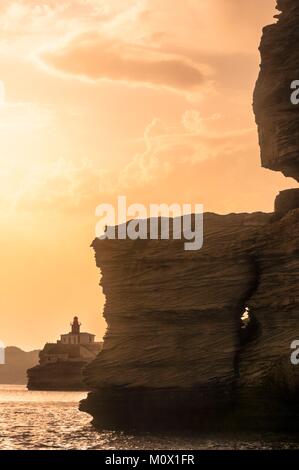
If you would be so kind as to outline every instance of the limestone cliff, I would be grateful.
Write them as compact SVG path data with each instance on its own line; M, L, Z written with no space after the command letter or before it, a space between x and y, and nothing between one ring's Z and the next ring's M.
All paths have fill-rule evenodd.
M95 240L93 244L96 254L97 266L101 268L103 291L107 298L104 313L108 326L103 351L87 369L90 376L89 382L91 386L158 387L176 387L185 388L212 381L231 383L234 377L234 360L239 338L237 326L255 281L255 266L249 255L251 241L258 229L269 221L269 214L235 214L224 216L204 214L204 248L198 251L184 251L184 240L104 240Z
M204 246L200 251L184 252L183 241L173 240L94 240L93 246L102 276L101 282L106 299L104 314L108 325L103 350L85 370L85 379L93 391L81 405L81 409L93 415L95 425L113 428L170 426L221 427L283 429L298 428L299 407L294 398L299 390L299 367L290 363L291 343L299 337L299 218L298 189L281 192L276 199L274 214L232 214L224 216L204 214ZM299 0L279 0L278 7L281 12L278 23L265 28L261 45L262 65L254 96L254 108L259 131L262 165L298 179L299 132L298 109L290 101L290 84L299 69L298 36ZM245 308L249 317L247 325L242 324L241 317Z
M292 365L290 358L292 341L299 339L299 209L289 211L284 217L273 221L265 226L256 239L252 255L256 258L257 272L257 287L248 300L248 306L255 317L256 335L241 348L239 359L239 372L237 404L238 412L246 420L247 426L262 427L266 426L272 430L279 428L298 429L298 421L299 409L296 397L299 390L299 366Z
M291 103L291 83L295 80L299 80L299 31L298 27L299 15L299 0L278 0L277 7L281 12L276 23L264 28L260 49L262 61L260 74L256 86L254 94L254 109L258 126L262 165L267 168L282 172L287 176L291 176L299 181L299 154L298 150L299 134L299 106Z
M90 412L104 425L128 425L137 414L142 422L164 417L167 422L171 416L189 420L198 402L197 409L203 404L208 416L215 411L215 401L222 409L231 401L235 384L240 335L240 318L256 281L256 266L250 255L250 249L258 229L270 220L269 214L233 214L225 216L204 214L204 248L198 251L184 251L183 241L179 240L103 240L95 240L93 244L96 254L97 265L101 268L103 292L107 295L104 313L108 326L102 353L84 370L89 387L97 390L81 408Z

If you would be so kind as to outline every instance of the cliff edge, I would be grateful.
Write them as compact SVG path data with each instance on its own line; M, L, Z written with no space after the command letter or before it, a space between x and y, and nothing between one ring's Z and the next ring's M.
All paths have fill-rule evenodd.
M290 362L292 341L299 339L299 228L298 189L279 193L275 205L275 212L271 214L256 213L252 214L204 215L204 245L200 251L185 252L181 240L94 240L93 245L97 264L102 274L101 284L106 298L104 313L108 326L102 352L84 370L85 379L93 390L81 404L81 409L93 415L95 426L109 428L190 426L199 429L211 428L282 429L298 429L299 410L295 397L299 390L299 367ZM261 44L262 65L254 94L254 109L259 132L262 165L298 180L299 131L298 108L290 102L290 85L299 69L299 50L297 46L299 11L299 0L279 0L277 7L281 12L277 23L265 28Z

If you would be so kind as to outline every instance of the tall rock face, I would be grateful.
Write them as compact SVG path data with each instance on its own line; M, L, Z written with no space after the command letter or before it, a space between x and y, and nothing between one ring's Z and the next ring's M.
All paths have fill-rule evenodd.
M95 240L93 244L96 254L97 266L101 268L103 293L107 296L104 315L108 325L103 352L87 368L89 384L94 388L100 386L174 388L187 389L197 384L231 384L235 376L235 356L239 341L238 328L246 301L255 285L256 274L254 262L249 255L251 241L258 229L269 221L270 215L259 214L235 214L224 216L205 214L204 218L205 236L203 249L196 251L184 251L184 240Z
M299 411L297 398L299 390L299 365L293 365L291 361L292 343L299 340L299 208L290 211L282 217L274 217L272 221L263 228L256 238L253 250L253 255L256 260L258 273L256 289L248 301L248 306L255 319L256 333L241 349L239 359L239 372L237 406L238 412L246 421L247 425L254 428L267 426L270 430L281 429L291 429L298 430L298 421Z
M291 85L295 80L299 80L299 30L298 26L299 20L299 0L279 0L276 7L282 13L278 17L277 23L264 28L260 49L261 55L261 69L254 93L254 109L258 126L262 165L267 168L278 171L299 180L299 154L298 150L299 134L299 106L291 103Z
M106 428L184 426L204 428L225 426L271 428L288 426L287 413L298 414L297 406L285 407L285 400L290 399L299 387L299 368L290 363L291 343L299 337L299 297L298 292L299 270L299 210L291 210L283 217L271 214L232 214L224 216L204 214L204 247L198 251L184 251L183 240L94 240L93 245L96 255L96 262L102 273L101 283L106 299L104 313L108 326L102 352L83 370L88 387L93 390L81 405L81 409L93 415L95 425ZM247 307L251 317L246 329L242 323L241 317Z
M260 214L221 216L206 214L204 218L205 233L204 248L198 251L185 251L183 240L94 240L93 247L96 253L97 266L101 268L103 293L107 296L104 315L108 325L103 351L85 370L87 385L95 391L82 406L83 410L91 412L98 424L118 427L131 424L134 416L148 425L159 417L162 424L178 416L189 420L201 394L205 395L205 412L210 416L216 401L219 407L229 406L234 389L237 352L239 344L239 324L245 303L255 284L255 266L250 260L247 247L251 243L242 244L242 239L251 240L258 227L267 223L269 216Z
M191 252L184 251L183 240L94 240L93 246L102 276L101 282L106 299L104 314L108 325L103 350L84 372L88 386L93 390L81 404L81 409L92 414L96 426L108 428L178 426L190 426L198 428L244 428L257 430L298 429L299 405L296 399L299 391L299 367L291 362L291 344L299 338L299 226L298 189L281 192L276 198L274 214L232 214L224 216L204 214L204 244L202 250ZM254 96L254 107L260 138L262 165L298 179L299 131L298 108L290 102L290 85L299 70L299 28L299 0L282 0L277 3L281 13L278 23L265 28L261 45L262 65Z

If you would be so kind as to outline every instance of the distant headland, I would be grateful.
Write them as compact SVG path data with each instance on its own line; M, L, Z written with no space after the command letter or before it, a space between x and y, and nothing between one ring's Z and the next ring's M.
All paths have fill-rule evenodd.
M5 364L0 364L0 384L10 384L19 385L26 384L27 380L27 369L32 367L38 364L39 350L35 350L27 352L15 346L10 346L5 348Z

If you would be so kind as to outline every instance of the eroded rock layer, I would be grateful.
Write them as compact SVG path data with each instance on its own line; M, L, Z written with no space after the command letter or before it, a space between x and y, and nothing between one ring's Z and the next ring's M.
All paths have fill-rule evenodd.
M299 20L299 0L279 0L276 7L282 12L278 17L277 23L264 28L260 47L261 57L261 69L254 93L254 109L258 126L262 165L267 168L278 171L299 180L299 106L291 103L291 85L294 81L299 80L299 30L298 26Z
M282 216L286 214L290 211L294 209L299 208L299 189L289 189L291 190L287 190L280 192L275 201L275 213L278 217Z
M258 271L258 280L256 289L248 301L248 305L255 321L256 330L255 334L241 349L239 359L239 375L237 401L238 413L245 415L247 425L251 423L253 427L268 424L271 430L278 428L298 430L298 418L299 366L291 363L292 342L299 339L299 209L288 211L285 216L266 225L257 237L252 254L255 258Z
M85 370L87 385L95 391L82 406L83 410L91 412L99 424L115 426L129 424L133 416L143 416L141 421L160 420L169 422L170 416L192 420L195 407L210 418L220 408L225 409L233 405L234 391L238 375L240 343L240 320L248 299L256 288L257 268L252 252L257 232L270 221L271 215L257 213L253 214L233 214L225 216L204 214L204 247L198 251L184 251L184 240L95 240L93 244L96 254L97 265L101 268L103 292L107 295L104 315L108 325L102 353Z
M292 341L299 337L299 300L297 287L299 279L298 235L299 210L294 210L277 219L271 215L258 213L221 216L210 214L204 216L204 246L200 251L184 252L183 241L95 240L93 244L96 254L97 265L101 268L103 290L106 295L105 316L108 325L103 351L84 371L88 387L94 390L80 408L92 414L97 425L107 427L122 427L141 424L148 426L171 424L201 426L235 421L249 424L252 417L254 427L258 422L257 415L271 417L268 407L282 406L278 397L283 382L285 394L283 400L291 395L299 377L297 370L290 362L290 348ZM253 327L244 335L240 319L246 307L249 308ZM279 412L273 417L283 423L285 413ZM280 378L276 371L280 369L284 371Z
M234 361L238 338L237 327L244 305L255 283L255 268L249 256L250 242L258 228L270 219L266 214L219 216L207 213L204 218L204 247L198 251L184 251L184 240L95 240L93 244L96 254L97 266L101 268L102 276L101 282L106 299L104 314L108 327L102 354L87 367L89 385L93 387L103 386L171 388L188 388L198 384L214 382L231 383L234 378Z

